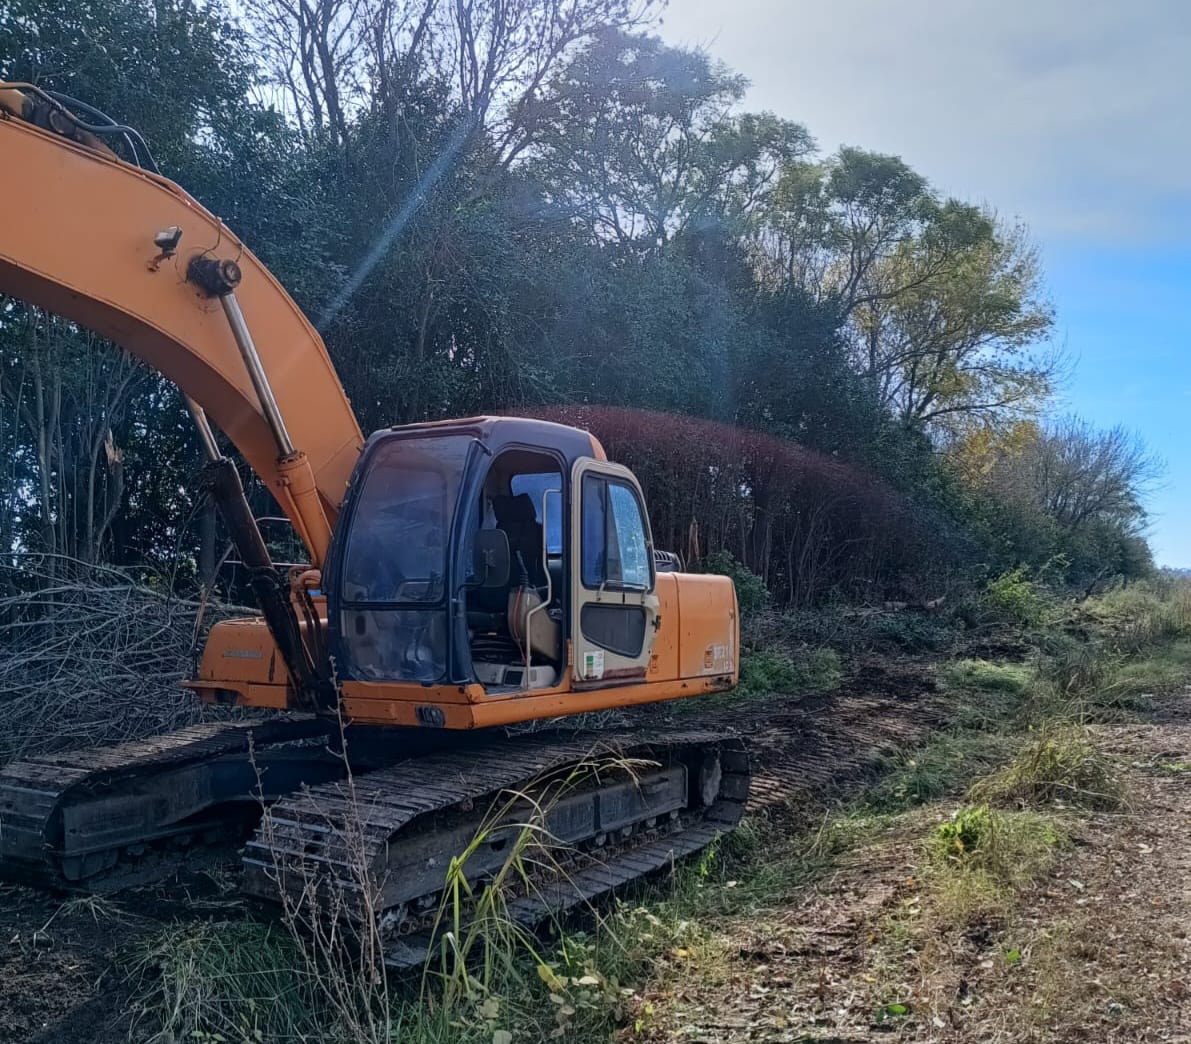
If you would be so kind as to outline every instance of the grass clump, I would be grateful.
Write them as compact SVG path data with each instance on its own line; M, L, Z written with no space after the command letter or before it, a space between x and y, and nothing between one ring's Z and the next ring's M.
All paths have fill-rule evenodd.
M945 688L959 695L953 722L959 729L990 730L1002 728L1018 715L1023 704L1033 692L1036 674L1032 666L1016 663L997 663L979 659L966 659L943 664L939 671L940 680Z
M1039 681L1053 691L1054 697L1060 701L1093 701L1112 688L1120 665L1118 657L1102 644L1090 641L1067 646L1044 659L1039 668Z
M1012 906L1016 892L1049 871L1065 838L1053 821L1037 813L1001 811L982 804L962 806L951 818L935 828L927 842L929 876L934 888L939 913L945 920L968 924L1004 915Z
M796 657L780 649L768 648L745 654L742 660L739 691L751 697L779 693L793 694L798 693L829 692L838 687L842 679L842 670L839 655L832 648L804 649Z
M1074 726L1054 728L1022 748L1011 763L972 787L973 798L1000 805L1028 806L1058 801L1087 808L1108 809L1119 807L1124 798L1123 785L1114 773L1111 763L1092 743L1085 729Z
M1191 641L1183 640L1150 651L1148 655L1132 660L1120 666L1116 674L1114 688L1118 699L1130 706L1141 704L1143 708L1152 696L1166 694L1183 690L1191 681Z
M301 968L301 958L287 933L274 927L250 922L214 922L171 927L154 938L133 966L132 975L138 985L140 1026L150 1041L241 1041L318 1039L319 1027L316 994Z
M919 748L905 753L899 753L886 760L880 777L866 794L866 806L880 812L895 812L964 793L972 778L991 771L1005 762L1012 754L1014 742L1010 737L993 732L957 729L952 731L937 733Z
M1032 680L1032 670L1024 664L1003 664L980 659L966 659L944 664L939 673L945 685L952 689L993 693L1001 693L1018 696L1025 692Z

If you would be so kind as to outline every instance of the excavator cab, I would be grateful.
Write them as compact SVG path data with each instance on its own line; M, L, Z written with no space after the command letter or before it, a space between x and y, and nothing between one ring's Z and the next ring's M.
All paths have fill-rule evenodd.
M379 432L368 441L357 467L331 551L327 572L329 647L342 680L434 686L479 684L490 696L554 688L566 680L576 687L644 681L659 620L651 534L640 488L629 470L607 462L599 443L586 433L559 425L519 418L478 418L459 422L407 426Z

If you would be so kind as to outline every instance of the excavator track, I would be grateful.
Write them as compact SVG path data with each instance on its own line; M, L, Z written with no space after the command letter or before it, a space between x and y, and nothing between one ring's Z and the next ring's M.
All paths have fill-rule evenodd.
M637 733L589 733L566 737L540 734L421 757L362 777L306 788L273 805L244 852L244 887L252 895L284 903L297 918L375 918L385 940L387 963L400 969L424 962L453 859L467 852L464 871L473 888L500 872L526 823L535 822L535 837L550 837L550 857L529 859L538 869L508 901L507 914L525 926L593 898L706 846L738 824L749 796L749 759L740 740L718 733L674 731L643 741Z
M303 778L315 783L343 773L342 763L326 754L327 723L311 715L272 720L201 724L156 737L111 746L29 758L0 768L0 878L45 888L99 892L127 886L130 872L143 864L162 843L188 844L197 837L209 841L258 815L260 800L297 787ZM228 814L229 804L243 814Z
M258 823L244 851L243 889L301 915L360 921L367 911L383 930L388 963L399 968L421 964L434 940L434 925L452 862L467 853L464 871L473 888L491 879L507 859L508 847L531 821L539 839L550 838L529 861L538 868L507 896L507 915L527 926L598 896L705 847L738 824L749 796L750 764L741 740L715 731L663 730L644 740L633 732L541 733L515 738L461 738L450 749L421 753L395 764L347 775L345 759L331 752L328 721L311 716L264 721L197 725L158 737L108 747L28 758L0 769L0 878L46 889L103 893L158 879L178 867L180 850L238 838Z

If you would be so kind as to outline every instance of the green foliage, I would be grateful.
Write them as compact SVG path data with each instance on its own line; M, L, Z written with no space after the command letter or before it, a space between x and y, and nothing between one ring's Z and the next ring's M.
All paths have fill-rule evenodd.
M1057 727L1049 730L1022 748L1010 764L973 787L973 795L980 800L1003 805L1025 806L1057 802L1092 808L1110 809L1118 807L1124 799L1124 791L1110 761L1093 744L1085 729L1077 727Z
M947 623L936 617L908 611L881 614L874 619L867 632L870 640L879 643L887 643L908 652L923 652L938 651L947 647L953 639L953 634Z
M1052 607L1051 601L1037 583L1029 579L1024 570L1018 567L997 577L987 583L983 596L983 606L987 614L995 621L1025 629L1039 628L1048 620Z
M706 556L701 564L703 572L731 577L735 587L739 606L743 617L758 613L768 605L770 596L764 580L726 551L720 550Z
M1028 666L1020 664L995 663L980 659L952 661L943 665L940 671L941 679L949 688L991 693L1003 693L1016 696L1024 694L1032 679L1032 671Z
M712 226L740 223L772 180L777 166L810 152L812 141L803 127L767 113L736 115L730 111L744 97L747 81L712 60L705 51L668 47L659 37L605 31L574 57L548 86L538 112L538 149L530 166L551 201L590 226L590 233L627 243L657 245L697 225Z
M953 723L957 728L975 730L995 730L1007 726L1033 700L1038 686L1036 668L1025 664L1009 663L993 663L983 660L960 660L944 664L939 670L941 684L958 697Z
M832 648L803 649L795 655L776 649L765 649L747 653L742 657L740 691L750 696L826 692L838 687L843 675L839 656Z
M1067 840L1053 820L1031 812L1005 812L982 805L965 805L934 830L927 844L935 900L943 917L950 922L971 923L1003 915L1010 906L1016 891L1045 874L1053 864L1059 847Z
M1007 425L985 424L969 428L949 447L949 462L963 486L958 497L970 531L982 545L993 569L1024 566L1048 583L1089 593L1119 582L1151 577L1155 567L1142 533L1145 525L1144 495L1161 468L1137 437L1119 428L1099 432L1077 418L1041 423L1030 418Z
M1156 696L1185 691L1191 677L1191 641L1183 640L1143 653L1119 666L1114 673L1112 688L1105 695L1115 704L1127 707L1144 707Z

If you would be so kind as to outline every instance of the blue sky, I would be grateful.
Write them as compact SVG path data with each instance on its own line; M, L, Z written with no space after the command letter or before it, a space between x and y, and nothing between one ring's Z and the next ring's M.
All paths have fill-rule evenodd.
M945 193L990 206L1027 224L1042 256L1057 315L1056 335L1074 364L1055 408L1107 426L1122 424L1138 432L1166 464L1165 475L1148 499L1153 517L1151 539L1160 564L1191 566L1191 455L1184 450L1191 428L1191 68L1191 0L831 0L671 0L660 32L671 42L704 47L753 82L746 104L804 122L826 153L843 143L901 155Z

